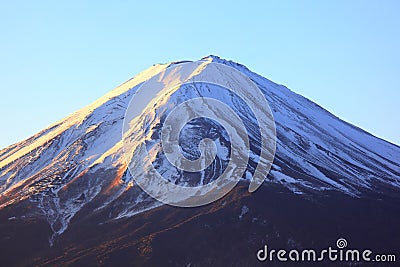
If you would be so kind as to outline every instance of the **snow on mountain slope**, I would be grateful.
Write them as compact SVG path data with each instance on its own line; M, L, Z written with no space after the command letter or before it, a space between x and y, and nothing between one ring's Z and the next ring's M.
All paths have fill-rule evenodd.
M112 205L113 211L106 220L128 217L161 204L150 197L137 186L129 173L123 151L122 133L123 119L130 100L142 83L155 75L160 74L160 82L171 84L180 82L182 78L201 74L202 69L197 69L190 73L175 73L167 76L166 68L177 63L155 65L119 86L95 102L63 119L28 139L0 150L0 208L28 200L36 203L40 214L46 217L54 233L53 238L67 229L69 221L85 206L95 211ZM203 58L202 68L206 68L210 62L225 64L242 72L257 84L267 99L275 119L277 135L277 148L274 164L266 182L280 183L297 194L335 190L356 197L371 193L391 194L400 192L400 148L341 120L314 103L282 86L252 72L242 65L213 56ZM153 116L167 114L178 104L187 99L197 96L213 97L229 105L240 117L248 128L251 150L250 160L244 178L249 179L254 171L260 149L259 132L253 115L242 101L223 89L210 85L201 85L197 88L186 86L168 94L165 101L160 102L145 114L147 132L144 138L147 147L155 156L152 163L168 179L177 183L192 185L204 184L216 178L224 169L229 159L229 139L223 128L214 122L200 119L184 127L180 138L182 150L188 158L197 156L194 146L201 136L213 139L218 149L216 160L205 170L194 175L180 172L170 166L159 147L159 120Z

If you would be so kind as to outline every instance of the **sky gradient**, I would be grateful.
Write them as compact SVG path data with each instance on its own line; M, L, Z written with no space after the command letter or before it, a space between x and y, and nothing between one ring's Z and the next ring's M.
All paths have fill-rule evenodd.
M94 1L3 1L0 5L0 68L1 88L0 107L1 115L0 149L30 136L52 123L85 106L126 80L155 63L161 63L187 59L193 61L212 54L244 64L252 70L314 101L339 117L393 143L400 144L400 74L400 28L400 1L300 1L245 1L235 4L231 1L183 1L179 2L163 1L143 1L139 3L125 3Z

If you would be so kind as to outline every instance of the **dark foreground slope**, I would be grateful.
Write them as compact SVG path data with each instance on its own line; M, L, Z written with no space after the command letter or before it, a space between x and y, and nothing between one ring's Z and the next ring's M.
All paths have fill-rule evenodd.
M266 262L262 263L256 259L256 252L266 244L272 248L296 249L307 248L322 249L330 246L335 247L337 238L346 238L349 247L363 249L368 248L377 253L399 255L400 234L398 228L400 224L400 200L381 196L354 198L334 191L307 197L296 195L280 185L264 185L256 193L249 195L246 184L241 184L221 200L200 208L181 208L162 206L126 219L114 220L100 224L111 210L105 210L99 213L87 214L84 210L73 219L69 230L57 239L53 247L49 247L48 236L52 233L45 219L31 218L8 220L9 216L16 212L15 207L1 210L1 232L0 249L2 256L1 266L186 266L246 266L279 264L276 259L273 263ZM23 213L29 214L29 205L20 202L18 209ZM323 262L328 266L347 265L343 263ZM378 266L396 266L388 264Z

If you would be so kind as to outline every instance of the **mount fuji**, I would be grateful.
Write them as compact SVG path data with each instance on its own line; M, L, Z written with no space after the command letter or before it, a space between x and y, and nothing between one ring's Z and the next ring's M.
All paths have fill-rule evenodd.
M370 247L385 252L398 252L400 216L400 148L342 120L306 98L253 72L243 65L214 56L209 56L200 60L204 69L211 63L223 64L243 73L257 85L269 104L276 125L276 151L271 170L258 190L250 194L247 190L259 158L261 147L257 121L242 100L228 91L214 85L182 86L171 92L165 92L165 100L143 110L143 116L147 118L144 140L154 156L150 162L166 179L175 183L193 186L206 184L216 179L225 169L229 160L229 136L218 122L200 118L192 121L182 129L179 142L185 157L196 158L199 152L196 148L202 138L211 138L217 146L217 157L205 170L195 173L181 172L167 162L160 147L160 124L167 114L181 102L194 97L212 97L227 104L242 120L248 131L251 151L247 167L238 186L222 198L205 206L193 208L172 207L155 200L136 185L125 157L122 131L125 113L132 98L144 82L157 75L164 84L178 82L186 75L201 75L202 70L195 73L168 72L169 67L183 65L185 61L154 65L111 91L93 103L79 110L27 139L0 150L0 249L2 256L2 264L24 266L80 266L84 265L185 266L213 265L218 266L252 266L258 263L254 253L266 243L279 247L298 248L327 246L344 235L353 246Z

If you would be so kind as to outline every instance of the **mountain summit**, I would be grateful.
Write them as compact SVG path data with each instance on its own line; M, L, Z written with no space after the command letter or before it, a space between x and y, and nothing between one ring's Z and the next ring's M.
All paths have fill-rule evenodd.
M117 87L93 103L81 109L25 140L0 150L0 213L2 238L0 248L10 254L5 262L28 266L31 259L37 265L47 264L60 265L91 263L117 263L127 258L134 263L148 265L159 263L152 256L169 260L171 265L204 264L209 263L220 264L224 262L208 246L202 250L199 246L208 244L204 238L219 240L226 234L231 236L212 249L235 253L238 249L244 257L238 261L244 264L249 263L255 251L243 247L256 248L264 240L291 246L307 246L308 241L318 245L342 229L346 235L356 228L365 231L380 225L390 229L399 222L398 209L400 186L400 148L341 120L313 102L251 71L243 65L211 55L201 59L203 69L197 69L192 73L169 73L168 68L185 62L156 64ZM194 173L181 172L168 164L160 145L160 125L168 113L185 100L198 96L214 98L226 104L240 117L247 129L251 150L248 164L239 186L223 198L205 207L182 209L171 207L155 200L135 184L124 155L123 122L128 105L139 88L150 78L159 75L159 82L169 84L186 75L199 76L212 62L226 65L246 75L262 92L270 107L276 126L276 154L271 170L259 190L251 194L243 190L251 179L259 158L261 147L257 121L240 98L215 85L182 86L167 94L164 101L156 103L152 108L143 110L143 116L147 119L145 140L147 148L155 155L150 163L169 181L190 186L205 184L214 180L225 170L230 155L228 134L216 121L200 118L192 121L181 131L179 143L186 157L195 159L199 152L196 148L202 138L212 139L217 147L216 160L205 170ZM335 228L323 239L317 235L325 229L321 226L315 227L306 238L300 231L316 224L310 218L311 214ZM192 247L204 253L204 259L187 251L188 237L199 238L198 246ZM193 256L179 258L178 251L163 250L174 239L182 242L176 247ZM25 261L15 258L18 245L30 250ZM290 221L303 216L298 211L303 210L305 219L298 219L299 229ZM354 238L355 242L369 241L359 233ZM360 224L371 218L375 218L374 225ZM37 240L22 244L26 236ZM340 225L340 216L349 220ZM387 232L382 230L381 237L388 237ZM276 207L264 207L280 205L287 213ZM226 243L230 243L228 251L223 248ZM355 216L355 211L366 211ZM375 242L378 238L376 233L372 238ZM191 227L199 232L190 232ZM86 237L81 243L80 236ZM98 234L107 231L103 236Z

